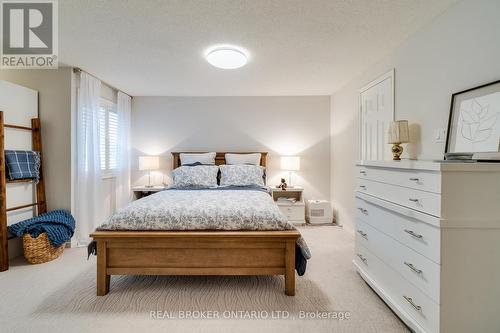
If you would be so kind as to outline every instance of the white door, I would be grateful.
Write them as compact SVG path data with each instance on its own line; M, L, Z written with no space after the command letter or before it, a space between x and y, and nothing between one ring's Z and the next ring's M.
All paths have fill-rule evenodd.
M371 82L360 90L360 151L362 160L386 160L391 159L390 145L387 142L387 135L389 123L394 120L394 70L390 71L379 78Z

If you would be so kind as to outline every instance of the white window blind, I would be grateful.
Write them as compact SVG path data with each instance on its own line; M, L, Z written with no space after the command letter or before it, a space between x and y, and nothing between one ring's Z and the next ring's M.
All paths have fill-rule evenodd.
M102 99L101 102L99 117L100 117L100 154L101 168L104 176L112 176L118 167L117 162L118 127L118 116L115 103Z

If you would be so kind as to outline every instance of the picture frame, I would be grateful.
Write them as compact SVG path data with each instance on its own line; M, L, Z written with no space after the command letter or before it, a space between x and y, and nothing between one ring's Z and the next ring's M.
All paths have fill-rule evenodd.
M469 155L474 160L481 160L500 161L500 80L499 80L452 94L450 109L445 152L445 156L462 156Z

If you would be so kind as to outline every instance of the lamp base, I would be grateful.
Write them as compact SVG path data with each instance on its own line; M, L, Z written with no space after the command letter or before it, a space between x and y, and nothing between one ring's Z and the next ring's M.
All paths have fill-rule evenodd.
M151 183L151 170L148 170L148 184L144 186L147 188L151 188L154 186Z
M403 147L398 143L394 143L391 150L393 155L393 160L394 160L398 161L402 159L400 157L403 152Z

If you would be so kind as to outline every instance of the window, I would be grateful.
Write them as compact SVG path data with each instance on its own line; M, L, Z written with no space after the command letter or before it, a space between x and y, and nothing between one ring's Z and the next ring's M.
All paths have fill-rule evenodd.
M118 167L117 163L118 127L118 116L115 103L101 98L101 103L99 116L100 130L100 154L101 170L104 176L112 176Z

